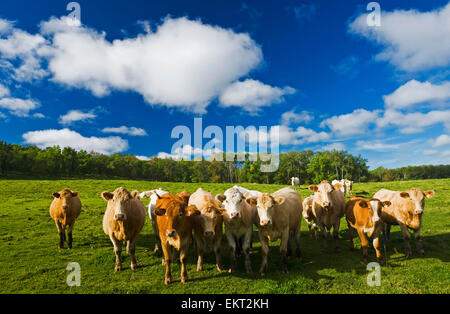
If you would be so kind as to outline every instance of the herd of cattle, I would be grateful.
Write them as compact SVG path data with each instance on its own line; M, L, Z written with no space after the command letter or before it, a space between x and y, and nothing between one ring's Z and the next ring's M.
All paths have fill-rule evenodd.
M405 243L406 256L411 254L409 229L413 230L419 254L425 253L420 240L420 230L425 199L434 196L434 190L426 191L416 188L406 191L392 191L382 188L369 201L359 197L351 197L346 203L344 193L341 181L333 184L325 180L318 185L310 185L309 189L315 193L303 200L298 192L288 186L270 194L235 186L215 196L199 187L192 195L188 191L172 194L160 188L140 193L136 191L130 192L121 186L113 192L102 192L101 197L108 202L103 221L103 231L110 237L116 258L115 271L121 271L121 259L122 245L126 243L131 260L131 269L135 269L137 265L135 255L136 240L145 223L146 213L141 198L150 198L148 211L156 238L155 252L162 248L163 254L162 264L166 266L165 285L171 282L171 262L175 260L178 252L181 265L181 283L187 282L186 258L189 247L193 239L198 257L197 271L203 270L203 256L211 251L215 254L217 270L223 270L221 255L222 225L225 225L225 235L231 250L229 273L235 272L237 266L236 256L243 252L245 259L245 271L251 274L252 268L249 253L252 243L253 225L257 227L261 245L262 261L258 272L263 276L266 270L269 242L281 239L280 248L283 260L282 271L287 274L287 258L293 255L292 248L292 239L295 243L295 256L301 260L300 240L300 228L302 217L307 221L311 238L314 232L316 239L322 234L322 252L327 252L327 243L331 238L332 227L336 251L340 251L338 234L341 218L345 216L349 228L350 242L350 249L353 249L353 235L355 229L361 240L363 251L363 259L367 261L368 238L372 238L378 261L382 263L380 248L380 232L384 231L385 241L389 241L389 233L391 225L400 225ZM77 192L73 192L69 189L65 189L60 192L53 193L54 199L50 206L50 214L56 224L59 234L59 248L63 247L66 240L65 231L67 226L68 248L72 248L72 232L75 221L81 210L81 203Z

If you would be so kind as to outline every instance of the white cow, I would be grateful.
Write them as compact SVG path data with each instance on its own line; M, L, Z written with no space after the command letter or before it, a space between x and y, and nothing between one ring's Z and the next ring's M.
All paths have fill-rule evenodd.
M353 181L346 179L344 179L344 181L346 193L352 195L352 189Z
M156 225L156 221L154 211L157 199L161 196L170 192L162 190L162 188L152 190L143 192L139 194L140 198L150 198L150 202L148 206L148 214L152 222L152 225L154 233L156 238L154 252L158 251L161 246L161 241L158 232L158 228Z
M241 187L236 185L226 191L233 189L237 189L243 194L245 198L257 198L260 194L261 196L262 192L255 190L250 190L243 187Z
M341 188L340 186L340 191L344 193L345 195L346 193L346 189L345 180L343 179L339 180L333 180L331 184L333 186L337 185L335 184L340 184Z
M300 186L300 181L298 177L292 177L291 180L291 184L294 188L295 190L299 184Z

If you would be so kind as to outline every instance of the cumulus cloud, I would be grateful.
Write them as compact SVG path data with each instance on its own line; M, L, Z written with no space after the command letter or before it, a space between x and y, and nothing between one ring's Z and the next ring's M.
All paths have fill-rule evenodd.
M165 159L186 160L191 160L192 157L202 157L206 159L214 155L214 154L223 153L223 151L217 148L211 149L207 149L195 148L190 145L185 145L176 149L172 154L164 152L159 152L157 155L158 158Z
M0 98L2 98L6 96L9 96L10 95L10 91L9 88L1 84L0 85Z
M421 12L413 9L409 10L395 10L391 12L382 12L382 19L380 27L371 27L367 25L367 13L360 15L349 24L349 32L366 38L382 46L383 50L376 56L376 59L389 62L401 70L406 71L418 71L447 66L450 64L450 2L446 6L427 12Z
M435 110L424 113L420 112L406 113L391 109L387 109L384 113L383 116L377 119L376 123L379 128L382 128L390 126L394 126L399 128L401 133L406 134L410 134L423 132L426 127L432 126L438 124L442 124L448 129L450 129L450 110Z
M370 140L360 140L356 142L356 146L361 149L367 150L380 151L388 151L392 150L399 149L399 144L390 144L384 143L378 140L374 141Z
M279 88L268 85L256 80L251 79L247 79L243 81L236 82L226 87L219 97L220 105L226 107L237 106L246 111L251 112L257 112L262 107L271 105L274 103L280 103L285 100L283 96L295 93L295 89L289 87Z
M93 119L97 117L97 115L92 112L93 111L85 112L78 110L70 110L70 111L65 114L66 115L61 115L58 122L63 125L70 125L75 122L88 120Z
M391 94L383 96L385 105L390 108L394 108L398 109L407 108L415 104L418 104L426 102L434 102L450 100L450 82L445 82L435 85L427 81L423 83L415 80L411 80L401 86Z
M112 133L125 134L133 136L146 136L148 135L146 131L144 129L140 128L132 127L121 126L119 127L106 127L102 129L103 134L104 133Z
M271 127L269 131L262 129L246 130L238 135L241 137L246 139L250 142L253 143L257 142L262 143L269 143L271 139L278 138L280 145L301 145L307 143L313 143L326 141L330 139L330 135L325 132L316 132L315 130L301 126L294 129L285 125L277 125Z
M321 150L324 151L331 151L335 150L340 151L345 150L345 144L340 142L334 142L336 143L331 143L324 146L322 146Z
M51 147L57 145L61 147L71 147L76 150L84 150L90 152L92 151L109 155L125 151L128 149L128 142L120 137L105 137L101 138L92 136L93 137L85 137L78 133L69 129L65 128L60 130L52 129L28 132L22 135L26 144L32 144L42 148Z
M335 134L343 136L347 136L365 133L368 129L370 125L375 123L379 115L380 110L370 111L363 109L355 109L352 113L335 116L329 118L322 121L320 125L322 127L329 127Z
M307 111L302 111L299 113L297 113L293 110L286 112L282 114L281 119L281 124L284 125L288 126L292 124L307 123L311 122L314 118L312 114Z
M150 157L138 155L136 155L136 158L142 161L148 161L152 158Z
M20 117L27 117L29 116L29 112L39 107L40 107L40 105L38 101L31 99L24 99L9 97L4 98L0 99L0 108L2 108L7 109L10 113L11 114Z
M432 145L433 147L450 146L450 136L446 134L442 134L434 140L432 141Z

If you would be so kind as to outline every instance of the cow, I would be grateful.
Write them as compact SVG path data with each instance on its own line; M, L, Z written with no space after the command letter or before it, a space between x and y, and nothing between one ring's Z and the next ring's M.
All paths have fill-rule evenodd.
M323 254L327 252L327 239L331 237L330 234L331 229L333 226L333 237L335 240L335 248L336 252L340 252L339 237L338 233L340 225L340 219L344 216L345 204L345 198L344 194L341 190L341 185L339 184L331 185L329 181L323 181L318 185L310 185L309 189L314 192L312 210L316 223L320 230L323 238L322 250Z
M314 231L316 240L318 240L318 228L314 220L315 218L312 210L313 200L313 195L310 195L303 200L303 216L308 226L311 239Z
M338 180L334 179L336 180L332 180L331 185L334 186L337 184L340 184L340 188L339 190L344 193L344 195L346 194L346 190L345 189L346 185L345 184L344 179Z
M368 255L367 251L368 243L368 238L373 238L373 246L376 252L376 256L380 264L383 264L380 248L380 235L384 225L381 219L382 208L391 205L390 201L386 201L382 202L378 199L374 198L368 201L359 197L353 197L346 203L345 214L346 220L348 225L350 241L350 250L354 249L353 237L355 228L360 238L363 251L363 258L364 262L368 262Z
M223 220L222 215L227 211L220 207L218 203L210 192L206 192L202 188L198 188L190 197L189 201L189 205L195 205L202 214L195 216L194 223L194 229L193 233L198 255L197 267L197 271L203 271L203 256L210 251L214 251L216 259L216 265L218 272L222 271L223 267L221 257L222 224Z
M225 228L225 232L228 243L231 248L231 254L230 259L232 261L228 272L233 273L236 269L236 254L237 250L242 249L245 256L245 267L248 274L252 273L251 263L249 253L253 230L253 226L256 222L256 207L249 204L240 189L236 187L232 187L221 194L216 195L216 200L220 201L226 212L223 217Z
M386 242L389 242L390 238L390 229L392 225L399 225L404 239L406 257L411 256L410 237L409 229L413 230L416 241L416 246L419 254L423 255L424 251L423 246L420 240L420 230L422 222L422 216L424 211L425 199L433 197L436 193L432 190L424 191L418 188L414 188L404 191L393 191L386 189L379 190L373 197L381 200L382 201L390 201L392 205L382 210L381 218L385 224L385 231L384 233Z
M169 192L162 190L162 188L151 190L140 193L140 198L150 198L150 201L148 207L148 214L151 220L153 229L155 236L155 246L153 252L156 252L155 253L160 249L161 245L161 241L158 233L158 229L156 225L156 221L155 217L154 212L155 207L158 196L161 196Z
M58 246L60 249L64 247L64 242L66 241L65 230L68 226L67 234L68 238L68 248L71 249L73 240L72 233L75 221L78 217L81 211L81 202L78 196L78 192L72 192L70 189L66 188L61 191L53 193L54 198L50 206L49 212L51 217L54 221L56 225L59 235L59 242Z
M101 194L102 198L107 202L107 208L104 215L103 222L103 229L105 234L109 235L111 242L113 243L116 260L115 267L116 272L122 270L121 259L122 243L127 242L127 251L130 255L131 259L131 269L134 270L137 266L135 255L135 248L136 240L145 223L145 207L140 200L138 191L134 191L130 193L126 188L119 187L113 193L106 191Z
M352 193L353 181L347 179L343 179L345 187L346 194L352 195Z
M172 280L171 275L171 262L173 259L173 252L172 248L180 252L181 270L181 281L184 285L188 279L186 267L186 262L187 254L192 238L192 234L194 222L193 220L194 216L199 215L200 211L194 205L188 206L183 192L176 195L167 193L159 197L156 203L154 212L156 216L156 225L160 236L166 269L165 278L165 285L170 284Z
M291 180L291 184L294 189L298 188L296 187L300 185L300 181L298 177L292 177Z
M267 193L262 194L256 198L248 198L245 200L251 204L256 204L258 217L257 221L259 238L261 243L262 255L262 260L259 272L261 276L264 276L267 269L267 265L269 246L268 241L275 241L281 237L280 250L283 258L282 269L283 273L288 273L287 262L287 257L292 255L291 245L291 238L294 238L296 246L296 255L300 261L302 259L299 240L300 238L300 231L302 211L302 200L300 194L288 186L271 194Z

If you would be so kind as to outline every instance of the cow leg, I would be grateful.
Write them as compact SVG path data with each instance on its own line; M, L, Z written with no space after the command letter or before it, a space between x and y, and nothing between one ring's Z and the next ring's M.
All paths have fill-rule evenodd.
M302 256L300 246L300 229L296 229L298 230L294 231L294 236L296 247L296 256L300 262L302 260Z
M115 271L121 271L121 258L122 246L122 242L116 239L114 235L111 232L110 237L112 244L113 242L115 257L116 257L115 266Z
M406 258L407 258L411 255L412 255L410 243L410 234L405 224L399 223L399 225L401 229L404 241L405 246L405 250Z
M249 252L250 252L250 246L252 235L252 231L250 228L249 232L246 233L244 237L243 246L243 250L245 258L245 267L247 275L252 273L252 269L251 264Z
M416 247L419 254L423 255L424 253L423 245L421 241L420 234L420 229L416 229L418 230L414 230L414 235L416 243Z
M333 237L335 241L335 250L336 252L340 252L341 251L340 247L339 234L340 223L340 219L339 218L335 224L334 223L333 230Z
M379 263L382 265L385 263L383 262L380 247L380 237L379 233L381 232L377 232L377 233L374 237L373 242L373 246L376 252L376 256Z
M259 235L261 246L262 260L259 272L261 276L264 276L267 269L267 264L268 254L269 250L268 239L259 233Z
M288 273L287 260L287 248L289 244L289 230L287 230L282 233L282 234L280 246L280 251L282 255L282 271L285 275L286 274Z
M64 235L62 226L60 222L56 221L55 222L58 231L59 237L58 249L59 248L63 248L64 244Z
M292 242L291 237L288 237L287 246L287 252L286 256L289 258L293 257L292 256Z
M310 238L313 238L313 233L312 224L311 222L307 222L308 227L309 231Z
M73 240L72 233L74 226L74 222L71 222L73 223L68 226L67 236L68 234L68 248L70 249L72 248L72 244Z
M319 226L320 231L322 234L322 248L321 250L324 255L325 253L326 255L328 246L327 239L327 233L325 227L322 223L319 223L318 228Z
M349 237L349 246L350 250L354 250L354 244L353 240L354 236L354 229L348 222L347 220L348 225Z
M360 238L363 251L363 258L364 262L367 262L368 260L368 252L367 254L368 241L366 237L366 236L362 230L363 229L357 229L358 234Z
M313 224L315 237L316 241L319 240L319 229L318 227L315 223Z
M131 264L130 268L133 270L136 269L137 265L136 259L135 257L135 253L136 239L134 239L131 241L129 240L127 244L127 248L129 251L130 256L131 260Z
M169 285L171 282L172 281L171 276L171 249L167 243L168 242L164 241L164 245L162 245L163 255L164 257L166 270L165 275L165 285Z
M230 264L229 273L233 273L236 269L236 240L234 236L231 233L227 232L226 231L226 235L230 249Z
M390 235L391 225L387 224L385 224L384 231L384 233L385 243L388 244L390 240Z
M179 257L180 255L181 269L181 281L184 285L187 282L188 278L186 266L187 252L188 252L189 244L187 244L186 247L181 246Z
M203 244L198 241L200 240L196 240L197 252L198 256L197 265L197 272L202 271L203 269L203 255L204 253L202 249Z
M221 253L221 237L218 237L218 241L215 243L214 247L214 251L216 259L216 267L219 272L221 272L223 269L223 267Z
M155 246L153 252L155 253L160 249L161 245L161 240L159 235L159 231L157 226L156 223L156 214L155 216L153 212L151 214L152 221L152 225L155 236Z

